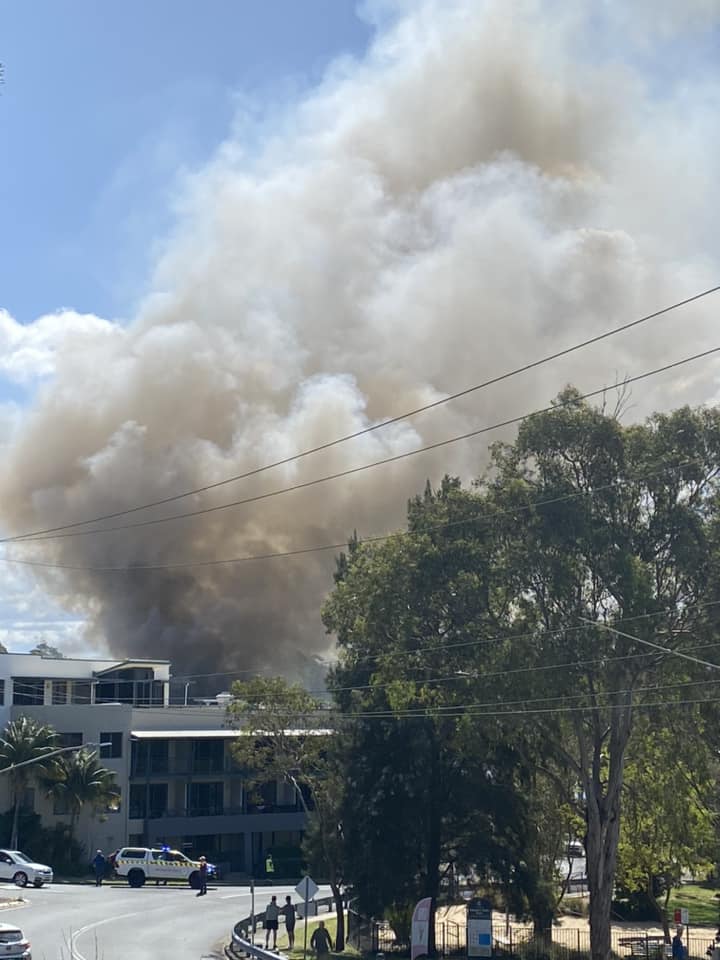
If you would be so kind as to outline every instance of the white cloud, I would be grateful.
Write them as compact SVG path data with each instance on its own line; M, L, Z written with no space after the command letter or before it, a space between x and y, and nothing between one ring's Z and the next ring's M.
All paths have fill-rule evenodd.
M0 374L17 383L26 384L39 378L47 377L55 372L58 356L64 352L87 348L112 331L114 324L91 314L80 314L72 310L64 310L42 316L30 324L21 324L6 311L0 308Z

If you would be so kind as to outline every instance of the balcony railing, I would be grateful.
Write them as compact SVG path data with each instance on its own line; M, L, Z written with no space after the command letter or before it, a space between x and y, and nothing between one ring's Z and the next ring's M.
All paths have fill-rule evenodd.
M197 758L193 759L147 758L137 758L133 760L130 776L174 775L190 776L195 775L240 775L243 771L229 759L221 761Z
M260 814L295 813L302 812L302 808L299 804L283 805L266 805L261 807L250 804L245 804L237 807L230 807L222 805L212 805L205 807L196 806L172 809L156 809L148 811L140 805L131 805L129 811L129 819L146 819L150 820L168 818L231 816L254 814Z

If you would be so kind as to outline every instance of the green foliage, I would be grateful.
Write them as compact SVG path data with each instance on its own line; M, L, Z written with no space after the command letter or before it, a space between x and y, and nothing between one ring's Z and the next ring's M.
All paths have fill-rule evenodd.
M85 873L87 869L87 853L83 847L72 835L68 825L59 823L50 828L42 828L40 816L36 813L20 812L19 827L22 840L21 850L29 857L37 862L49 864L57 875L76 876ZM9 836L12 830L13 808L0 815L0 836Z
M328 730L326 710L323 703L298 685L290 684L280 678L256 678L250 681L234 683L233 700L227 709L230 722L239 728L239 735L231 747L235 762L247 773L247 783L251 790L271 780L284 781L293 786L307 814L307 824L303 851L311 867L317 867L318 875L327 877L334 894L339 918L337 952L344 948L343 906L340 889L344 877L343 856L344 839L340 805L343 794L343 782L339 752L342 742L335 731Z
M713 748L714 736L709 735L698 707L694 705L691 713L686 710L664 718L662 723L647 716L638 721L629 746L623 793L623 820L618 859L618 884L629 891L642 893L654 920L666 920L667 903L673 888L679 886L683 873L707 873L720 854L715 822L717 807L717 766Z
M29 783L47 774L49 761L42 761L43 756L57 747L57 735L54 729L50 726L23 715L9 722L0 739L0 769L26 764L8 774L11 780L14 802L14 811L13 822L9 832L9 842L12 848L17 848L20 839L19 828L20 806L23 794Z
M71 814L70 831L73 836L77 820L84 806L90 806L94 813L101 813L117 801L118 793L114 772L104 768L99 761L95 752L80 749L69 754L55 758L43 779L43 785L47 794L55 799L64 801Z
M557 900L556 850L580 828L587 847L594 956L608 957L610 907L618 848L626 754L637 717L661 707L660 725L683 715L685 698L703 700L697 711L711 710L705 672L698 665L666 656L647 643L681 651L714 640L720 614L720 526L719 517L720 412L686 408L625 429L615 416L587 405L569 388L550 411L524 421L515 443L494 446L490 472L469 492L451 479L409 502L407 534L367 545L354 538L336 566L335 587L323 610L324 625L337 636L340 658L328 681L341 715L351 721L344 814L348 870L363 906L370 912L425 895L437 898L442 867L451 858L500 879L513 903L526 907L545 930ZM665 866L691 860L699 852L677 849L653 851ZM680 802L689 796L679 777L689 767L659 776ZM699 814L692 822L700 848L706 846L708 820ZM657 761L671 767L666 750L636 773L641 779ZM628 852L624 868L629 874L643 858ZM653 845L643 826L632 843ZM638 824L647 816L637 805Z

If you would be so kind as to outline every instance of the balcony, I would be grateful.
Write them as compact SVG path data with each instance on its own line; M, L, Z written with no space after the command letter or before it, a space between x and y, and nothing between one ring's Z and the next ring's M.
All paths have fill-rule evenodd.
M143 758L133 758L130 777L173 776L202 776L206 775L221 776L241 776L244 772L229 758L221 761L201 758L190 759L184 758Z
M172 809L166 808L156 808L149 811L140 805L131 805L129 809L129 819L141 819L154 820L168 818L223 817L242 816L262 816L282 814L293 814L302 813L302 807L298 804L281 805L269 804L261 806L247 803L237 807L220 806L196 807L188 807Z

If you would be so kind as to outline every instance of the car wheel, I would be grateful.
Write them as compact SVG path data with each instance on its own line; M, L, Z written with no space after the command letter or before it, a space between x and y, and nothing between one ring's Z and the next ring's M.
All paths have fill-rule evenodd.
M200 889L201 884L201 880L200 875L198 871L193 871L188 878L189 884L191 888L196 890Z
M42 887L44 882L43 880L38 878L33 881L33 882L34 887L38 889Z
M138 869L131 869L128 874L128 882L131 887L135 888L139 888L143 886L145 882L145 875L143 871Z
M26 872L19 871L13 876L13 881L17 886L21 887L25 887L28 882L28 878Z

